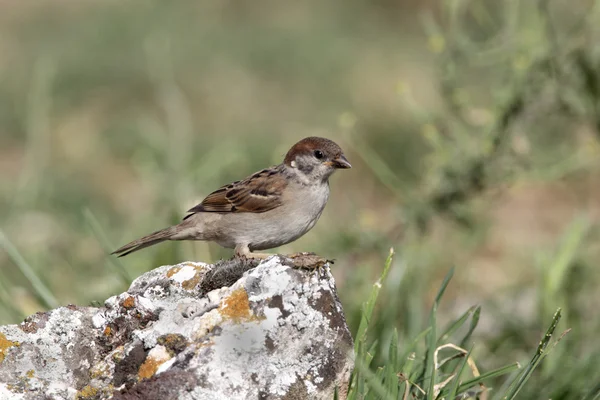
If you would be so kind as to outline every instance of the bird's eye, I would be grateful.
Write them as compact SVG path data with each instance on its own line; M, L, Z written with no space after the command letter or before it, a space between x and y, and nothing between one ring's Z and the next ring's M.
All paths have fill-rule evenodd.
M324 154L319 150L315 150L314 155L317 159L322 159L324 156Z

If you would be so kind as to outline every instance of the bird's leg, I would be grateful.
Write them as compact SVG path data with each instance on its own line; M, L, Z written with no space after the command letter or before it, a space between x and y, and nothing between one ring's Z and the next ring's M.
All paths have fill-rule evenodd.
M276 255L277 254L265 253L261 253L251 252L248 246L249 245L238 245L235 249L235 256L237 257L251 259L265 259L272 256Z

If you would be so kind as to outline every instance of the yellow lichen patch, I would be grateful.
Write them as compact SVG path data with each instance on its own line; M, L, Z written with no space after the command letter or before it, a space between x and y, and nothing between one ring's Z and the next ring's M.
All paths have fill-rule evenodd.
M35 373L36 372L32 369L31 369L26 372L26 377L30 379L34 377Z
M111 327L107 325L104 330L103 333L106 336L110 336L112 332L112 331Z
M8 340L4 334L0 332L0 363L3 361L7 353L7 350L12 347L16 347L20 345L20 343L14 341Z
M130 296L123 300L122 305L125 308L130 309L128 308L133 308L135 305L135 300L133 296Z
M90 369L90 378L93 379L97 379L106 376L108 376L109 372L109 368L107 364L103 362L99 362L101 363L97 364Z
M230 296L224 299L219 311L224 318L229 318L236 322L239 322L243 320L249 320L253 318L251 311L247 293L244 288L240 288L233 291Z
M87 385L84 387L77 393L76 398L78 400L82 400L95 398L98 393L98 389L93 387L89 385Z
M121 345L114 350L111 356L112 360L116 363L121 362L124 358L125 354L124 347L125 346Z
M152 349L148 354L145 361L140 367L138 371L138 376L140 380L149 378L153 376L161 365L165 362L171 358L165 347L159 345Z
M174 267L168 270L166 274L168 278L170 278L176 274L181 270L181 267Z

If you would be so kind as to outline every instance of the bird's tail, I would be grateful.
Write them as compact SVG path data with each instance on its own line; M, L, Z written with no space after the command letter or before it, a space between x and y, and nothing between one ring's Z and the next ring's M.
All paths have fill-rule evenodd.
M178 226L173 226L160 230L133 241L125 245L110 254L115 254L119 257L122 257L139 250L170 239L179 232Z

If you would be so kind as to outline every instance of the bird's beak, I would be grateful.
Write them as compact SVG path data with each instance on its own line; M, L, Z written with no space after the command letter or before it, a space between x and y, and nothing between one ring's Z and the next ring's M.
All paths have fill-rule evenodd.
M347 169L351 168L351 165L344 155L343 154L341 155L330 162L330 165L337 169Z

